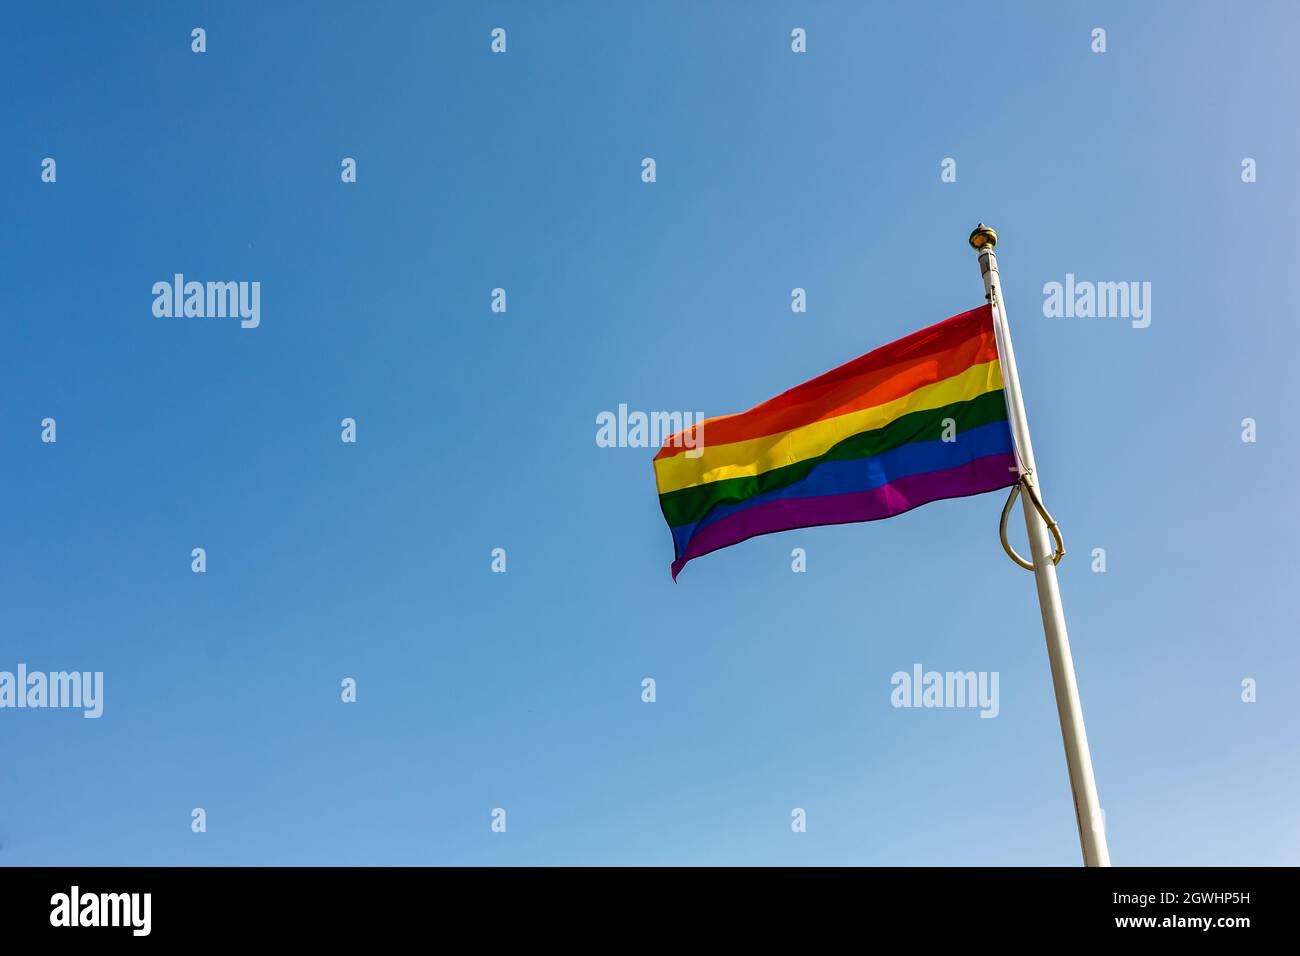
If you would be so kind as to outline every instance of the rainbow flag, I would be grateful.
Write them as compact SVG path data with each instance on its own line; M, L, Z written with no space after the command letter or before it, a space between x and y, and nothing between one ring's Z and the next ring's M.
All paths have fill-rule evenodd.
M741 414L713 418L667 439L653 461L661 508L674 540L673 579L691 559L763 534L812 526L869 521L897 515L931 501L977 494L1011 486L1020 474L1009 426L991 308L986 304L868 353Z

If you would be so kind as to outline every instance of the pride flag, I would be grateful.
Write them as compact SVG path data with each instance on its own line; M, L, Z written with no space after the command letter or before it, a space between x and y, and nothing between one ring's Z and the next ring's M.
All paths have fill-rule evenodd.
M653 462L661 508L674 540L673 579L691 559L763 534L811 526L869 521L893 516L934 500L967 496L1008 487L1020 476L1009 424L991 308L987 304L890 343L742 413L710 419L665 441Z

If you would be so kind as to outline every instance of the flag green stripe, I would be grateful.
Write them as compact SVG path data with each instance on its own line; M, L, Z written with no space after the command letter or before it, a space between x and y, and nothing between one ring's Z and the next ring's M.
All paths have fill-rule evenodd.
M1004 391L996 389L965 401L903 415L883 427L855 434L838 443L820 456L750 476L743 476L680 489L660 496L661 509L669 526L675 527L697 521L718 505L737 503L761 493L785 487L802 480L820 463L871 457L915 441L933 441L943 437L944 420L950 418L955 421L956 434L1007 418Z

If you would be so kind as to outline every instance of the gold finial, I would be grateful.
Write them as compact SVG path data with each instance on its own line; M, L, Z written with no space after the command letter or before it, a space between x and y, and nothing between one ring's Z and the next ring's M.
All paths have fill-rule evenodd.
M970 235L969 240L970 245L978 251L983 249L986 245L990 250L996 246L998 238L996 231L980 222Z

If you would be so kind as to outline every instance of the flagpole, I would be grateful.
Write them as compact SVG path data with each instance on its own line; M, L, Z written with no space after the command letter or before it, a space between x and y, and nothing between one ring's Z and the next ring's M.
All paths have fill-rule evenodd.
M1065 752L1085 866L1110 866L1109 854L1083 718L1082 710L1057 580L1048 528L1026 493L1021 495ZM1009 416L1020 461L1035 489L1040 489L1007 319L994 247L997 242L997 232L981 223L970 235L969 243L977 252L988 300L991 304L1002 369Z

